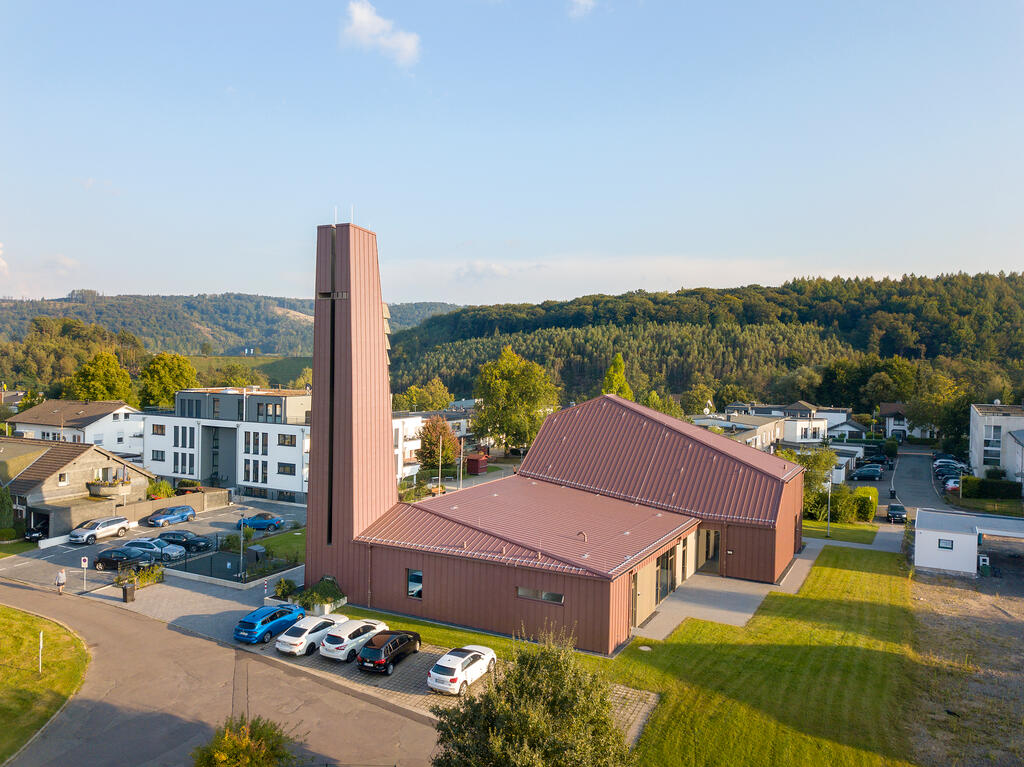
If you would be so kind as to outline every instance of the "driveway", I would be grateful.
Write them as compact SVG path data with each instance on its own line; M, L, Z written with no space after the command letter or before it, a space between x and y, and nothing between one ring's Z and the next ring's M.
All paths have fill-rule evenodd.
M211 738L214 728L230 714L264 715L293 730L305 740L303 754L309 761L426 767L436 742L434 727L345 693L334 685L295 669L268 662L257 655L206 640L139 614L91 599L56 594L27 585L0 580L0 603L58 620L73 628L85 641L92 658L82 689L28 747L11 762L9 767L103 767L114 764L130 764L142 767L186 764L190 750Z
M934 481L932 473L932 460L930 450L913 446L905 446L900 451L897 465L893 474L893 485L897 492L897 499L908 508L928 508L940 510L959 511L945 502ZM880 496L889 494L880 487ZM880 503L886 503L888 499L880 497Z

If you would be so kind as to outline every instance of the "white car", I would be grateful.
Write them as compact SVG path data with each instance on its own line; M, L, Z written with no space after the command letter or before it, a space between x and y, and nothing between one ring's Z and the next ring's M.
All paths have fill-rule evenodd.
M496 656L493 650L487 647L474 645L467 645L463 647L451 650L439 659L427 674L427 685L431 690L444 693L463 695L471 684L492 670L496 662Z
M961 483L960 479L953 478L947 481L945 484L944 488L946 492L952 492L958 490L960 487Z
M299 655L308 655L315 652L320 642L327 632L336 626L348 620L346 616L338 614L330 614L323 616L308 616L301 619L279 636L275 646L278 651L286 654Z
M140 549L150 554L158 561L176 561L182 559L186 556L186 551L183 547L158 538L141 537L125 541L121 546L128 548Z
M375 635L389 628L387 624L381 621L369 619L352 619L329 630L322 640L319 649L320 654L328 658L349 662L353 661L365 644Z

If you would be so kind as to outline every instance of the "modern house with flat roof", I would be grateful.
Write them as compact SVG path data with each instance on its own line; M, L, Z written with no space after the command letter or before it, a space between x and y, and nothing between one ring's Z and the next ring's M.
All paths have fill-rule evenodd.
M9 421L15 431L25 437L44 440L94 444L120 456L140 459L143 449L143 427L140 411L121 400L103 401L90 401L49 399L12 417Z
M332 575L354 604L508 634L562 628L573 633L580 649L611 654L679 583L700 568L727 576L775 583L781 578L801 544L802 467L609 394L549 415L516 475L416 503L398 503L393 471L387 329L382 305L375 233L350 224L318 227L314 340L314 374L306 570L307 584Z
M975 476L984 477L987 471L994 468L1003 470L1006 480L1024 481L1024 405L972 404L970 411L969 434L969 461Z

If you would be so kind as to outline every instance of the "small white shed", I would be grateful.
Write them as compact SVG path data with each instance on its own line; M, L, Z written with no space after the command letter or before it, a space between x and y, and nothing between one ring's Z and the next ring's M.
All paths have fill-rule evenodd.
M979 544L983 535L988 535L1024 539L1024 519L920 509L917 513L915 524L915 544L914 551L915 567L925 570L932 570L973 576L977 576Z

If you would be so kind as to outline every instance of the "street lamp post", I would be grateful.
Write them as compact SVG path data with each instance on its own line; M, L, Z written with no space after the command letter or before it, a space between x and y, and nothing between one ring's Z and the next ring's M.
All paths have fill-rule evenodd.
M827 520L827 526L826 537L830 539L830 521L831 497L832 483L830 478L829 483L828 491Z
M244 511L240 513L241 524L239 528L239 542L240 550L239 571L238 576L240 581L243 581L244 563L244 544L245 514Z

